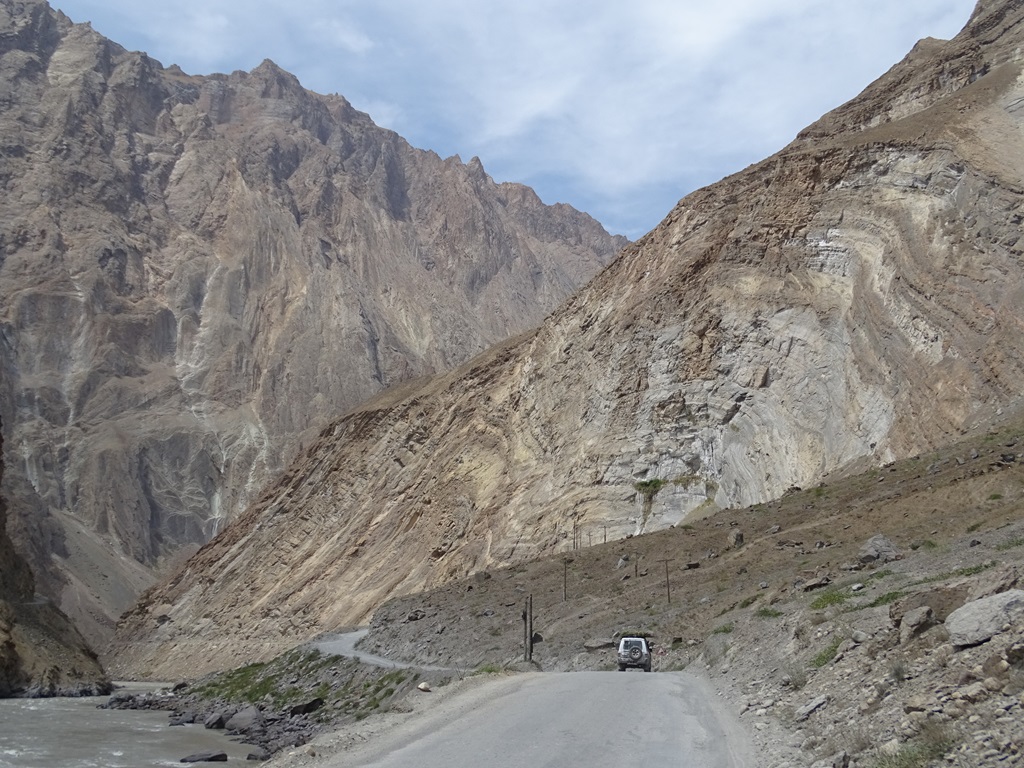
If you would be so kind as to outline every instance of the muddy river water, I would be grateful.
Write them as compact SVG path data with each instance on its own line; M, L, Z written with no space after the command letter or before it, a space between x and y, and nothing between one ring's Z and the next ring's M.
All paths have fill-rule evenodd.
M253 746L234 742L221 731L207 730L201 725L169 726L168 712L97 709L97 705L105 702L108 697L83 698L17 699L0 699L0 768L155 768L159 766L181 766L180 759L197 752L222 751L227 752L229 764L243 765ZM135 691L146 687L132 686Z

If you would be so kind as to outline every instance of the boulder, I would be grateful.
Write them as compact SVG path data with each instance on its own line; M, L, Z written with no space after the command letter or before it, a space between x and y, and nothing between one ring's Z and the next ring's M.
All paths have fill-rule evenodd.
M262 722L262 713L256 706L248 706L235 714L226 722L224 726L227 730L245 731Z
M742 546L744 542L744 535L742 531L734 528L730 530L727 538L728 544L731 548L738 548Z
M858 559L862 564L871 563L883 563L902 559L902 554L892 541L883 535L879 534L869 539L860 549Z
M183 758L179 761L183 763L214 762L227 762L228 757L226 752L211 751L207 751L193 754Z
M949 615L946 622L950 643L955 646L962 647L977 645L988 640L1003 630L1005 625L1018 623L1024 620L1024 590L1010 590L967 603Z
M220 712L212 712L204 719L203 724L206 729L223 729L226 721L225 715Z

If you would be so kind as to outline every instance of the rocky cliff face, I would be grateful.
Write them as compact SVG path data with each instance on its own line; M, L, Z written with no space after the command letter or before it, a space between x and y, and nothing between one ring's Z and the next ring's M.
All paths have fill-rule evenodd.
M963 33L950 42L926 41L857 99L825 117L778 154L681 201L664 222L552 315L541 328L416 391L379 399L326 429L283 479L168 582L149 592L119 627L115 649L122 669L158 676L187 662L208 669L256 659L325 630L364 621L382 600L477 570L571 547L573 529L596 541L671 526L708 509L754 504L859 463L888 461L943 443L1020 395L1024 347L1020 229L1024 162L1024 63L1020 58L1024 13L1015 2L981 3Z
M12 533L39 575L42 589L60 600L92 639L100 639L162 564L193 552L222 528L326 423L382 389L412 378L449 369L504 338L534 326L559 302L601 268L625 242L567 205L545 206L528 187L493 183L476 158L467 163L415 149L336 96L317 96L268 60L250 73L194 77L124 49L34 0L0 0L0 173L5 187L0 206L0 408L8 430L8 479Z
M95 655L67 617L48 600L34 593L34 580L28 565L16 551L6 532L7 507L4 498L0 495L0 698L16 695L38 696L71 694L76 695L99 695L111 691L111 686ZM0 434L0 482L4 476L3 439Z

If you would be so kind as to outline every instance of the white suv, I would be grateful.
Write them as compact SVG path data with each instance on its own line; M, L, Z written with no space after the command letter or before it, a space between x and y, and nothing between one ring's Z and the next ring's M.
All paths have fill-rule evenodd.
M627 667L642 668L646 673L651 671L652 654L650 645L646 639L641 637L623 637L620 641L617 654L618 667L619 671L625 671Z

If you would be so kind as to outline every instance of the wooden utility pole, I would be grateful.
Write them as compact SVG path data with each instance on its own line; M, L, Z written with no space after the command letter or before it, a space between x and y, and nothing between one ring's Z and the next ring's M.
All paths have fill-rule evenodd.
M574 562L572 558L567 557L563 559L563 602L567 602L567 572L568 564Z
M528 657L527 661L532 661L534 629L533 628L533 606L532 593L528 598Z
M673 559L671 558L663 559L657 561L665 563L665 580L667 600L668 604L671 604L671 598L668 563Z
M524 661L532 661L533 639L533 622L532 593L526 599L522 613L522 617L524 629Z

